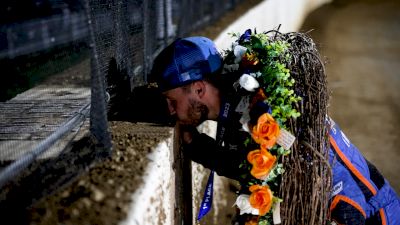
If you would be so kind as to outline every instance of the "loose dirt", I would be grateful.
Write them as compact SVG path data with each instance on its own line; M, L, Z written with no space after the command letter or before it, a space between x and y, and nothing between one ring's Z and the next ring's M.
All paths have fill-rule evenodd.
M170 136L170 128L156 126L151 124L141 124L126 122L119 122L115 121L110 123L113 145L112 157L105 161L97 164L86 173L66 188L49 197L45 198L29 209L27 218L30 224L40 224L44 225L63 224L67 225L84 224L102 224L106 225L119 223L126 217L131 203L131 196L138 187L139 184L143 183L142 177L148 161L147 156L158 143Z

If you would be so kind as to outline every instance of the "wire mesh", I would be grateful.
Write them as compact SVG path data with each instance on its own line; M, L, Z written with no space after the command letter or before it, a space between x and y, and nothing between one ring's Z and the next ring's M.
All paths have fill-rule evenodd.
M185 36L198 29L208 25L234 6L239 1L231 0L212 1L208 0L47 0L40 1L26 0L20 3L11 0L5 0L0 5L0 66L2 70L0 85L0 186L3 187L0 193L0 212L2 216L22 215L14 218L26 222L21 211L70 182L96 161L111 154L111 138L108 126L108 120L118 118L125 113L125 118L130 117L129 113L142 105L127 100L134 98L143 98L142 86L147 84L147 75L150 71L153 59L162 48L179 36ZM131 111L127 110L127 103L132 103Z

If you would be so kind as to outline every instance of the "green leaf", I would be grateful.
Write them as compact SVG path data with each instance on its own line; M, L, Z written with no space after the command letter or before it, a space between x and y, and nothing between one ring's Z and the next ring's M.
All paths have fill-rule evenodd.
M251 138L249 137L248 136L244 142L244 146L247 147L247 145L251 142Z
M280 197L273 196L273 200L272 198L273 203L279 203L283 202L283 199L279 198Z
M259 49L263 48L262 42L261 41L258 37L254 36L251 36L251 40L250 38L251 45L253 49Z

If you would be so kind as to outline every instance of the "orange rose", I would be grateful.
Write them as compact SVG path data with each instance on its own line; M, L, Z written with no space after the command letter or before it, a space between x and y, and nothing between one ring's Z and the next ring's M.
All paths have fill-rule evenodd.
M268 149L272 148L275 144L280 132L279 126L278 124L269 113L265 113L259 117L258 120L257 125L253 127L252 132L252 136L255 141L255 142Z
M253 185L248 189L252 192L249 199L250 203L251 206L257 209L259 209L259 215L263 217L266 213L270 211L272 204L272 200L273 196L271 191L268 186L254 185Z
M273 167L276 161L276 156L272 155L270 152L263 148L261 148L261 150L257 149L252 151L248 153L247 158L247 159L251 165L252 163L252 168L250 172L252 176L253 176L258 179L262 179L266 177L269 173Z

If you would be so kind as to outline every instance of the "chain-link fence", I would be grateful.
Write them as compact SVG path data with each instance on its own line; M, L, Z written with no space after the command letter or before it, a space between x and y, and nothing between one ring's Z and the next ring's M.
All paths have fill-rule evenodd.
M7 0L0 3L0 66L2 71L0 78L0 188L0 212L4 215L27 207L71 181L95 161L111 154L111 138L107 122L109 118L129 119L130 114L121 112L130 98L131 108L140 107L140 103L135 103L132 96L143 97L140 87L147 84L146 74L150 71L153 59L160 50L178 36L185 36L196 30L208 25L237 4L238 0L101 0L31 0L17 1Z

